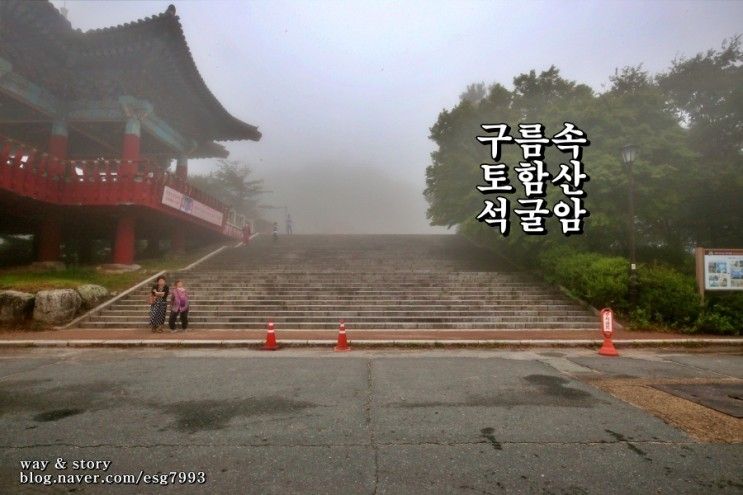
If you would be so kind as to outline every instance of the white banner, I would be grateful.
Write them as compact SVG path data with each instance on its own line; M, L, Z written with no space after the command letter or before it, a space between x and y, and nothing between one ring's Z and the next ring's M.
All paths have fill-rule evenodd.
M163 191L162 204L173 208L213 224L221 226L223 222L223 213L195 200L172 188L165 186Z

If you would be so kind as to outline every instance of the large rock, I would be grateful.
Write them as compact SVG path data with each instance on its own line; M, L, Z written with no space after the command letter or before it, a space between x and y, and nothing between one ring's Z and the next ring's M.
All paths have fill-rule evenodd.
M91 309L95 307L107 298L110 292L103 286L92 284L85 284L78 287L76 290L79 294L82 300L82 305L83 309Z
M82 300L78 292L72 289L57 289L41 291L36 294L33 317L36 320L52 324L61 324L72 320L82 304Z
M7 323L20 323L30 316L34 305L34 294L11 290L0 291L0 322Z

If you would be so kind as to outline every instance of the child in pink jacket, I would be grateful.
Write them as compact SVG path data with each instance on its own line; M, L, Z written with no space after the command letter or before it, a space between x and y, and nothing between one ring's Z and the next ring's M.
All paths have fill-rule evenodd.
M176 318L180 315L182 331L186 330L188 326L189 300L188 294L181 280L177 280L171 297L171 309L169 321L169 326L172 332L176 331Z

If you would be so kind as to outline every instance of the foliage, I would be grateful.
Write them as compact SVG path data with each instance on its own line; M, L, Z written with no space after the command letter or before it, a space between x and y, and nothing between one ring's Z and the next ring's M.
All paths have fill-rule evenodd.
M694 332L740 335L743 331L743 293L722 293L709 295L704 308L700 304L700 299L695 287L694 277L667 265L657 264L642 264L638 266L638 285L637 304L633 308L629 303L629 262L625 258L581 251L565 246L557 246L542 252L538 257L538 267L548 281L561 285L574 295L597 308L609 307L619 315L628 319L633 328L653 328L662 327Z
M239 214L243 214L248 218L254 219L259 218L258 197L265 192L263 188L263 180L253 180L251 167L241 162L233 160L219 160L216 170L208 174L191 176L188 181L194 186L210 194L232 208Z
M678 251L687 241L678 233L685 186L692 174L687 165L695 161L695 155L686 144L686 134L660 90L640 68L629 68L614 77L612 90L596 96L589 87L562 78L555 66L539 74L534 71L514 77L514 90L509 90L499 84L493 84L479 101L465 95L477 93L471 86L455 108L443 111L432 128L430 138L439 146L432 154L432 163L427 170L427 187L424 193L429 203L428 217L433 225L455 226L470 223L481 209L484 197L474 186L482 183L481 163L492 163L488 147L479 145L475 138L484 134L480 124L506 122L515 130L520 122L540 122L554 135L568 120L587 132L592 143L584 152L584 161L591 179L585 185L586 207L592 214L586 221L586 233L577 240L567 241L553 235L537 237L523 235L515 224L508 239L502 239L498 233L491 232L492 243L503 243L509 252L534 252L556 243L565 243L607 253L624 251L627 225L624 207L626 203L628 181L618 153L624 143L633 141L642 151L641 158L633 165L636 182L636 227L640 244L671 246ZM566 156L554 148L547 148L545 163L554 177ZM511 165L520 163L521 151L517 146L505 146L501 161ZM548 188L548 204L554 204L565 197L559 188ZM513 178L511 182L516 188L513 199L523 197L523 186ZM559 222L554 218L547 220L548 230L559 233ZM482 223L479 228L491 230Z
M704 314L699 318L696 330L705 332L738 335L743 334L743 293L713 293L706 296L706 306Z
M637 308L642 310L648 316L649 322L674 328L692 328L700 314L701 308L699 295L695 288L695 281L693 277L685 275L670 267L661 265L643 265L638 271L638 299Z
M581 252L565 246L560 246L547 251L539 257L538 265L549 281L563 286L576 296L599 308L610 307L618 312L627 309L628 273L628 261L620 257L608 257L595 253Z
M696 330L706 333L728 334L735 335L740 335L740 325L736 326L730 316L714 311L708 311L700 316L696 326Z
M743 303L719 300L701 309L694 285L691 246L730 247L743 245L743 96L743 53L740 36L723 43L722 48L673 61L667 72L652 76L640 66L627 67L614 73L609 90L599 94L585 85L563 78L556 66L537 74L534 70L514 77L511 90L501 83L469 85L456 106L442 111L429 133L436 146L426 173L425 196L429 204L428 217L431 224L457 228L460 233L521 263L533 265L535 259L547 278L564 286L596 306L609 305L633 318L637 324L666 326L702 331L731 332L743 329ZM585 131L591 142L582 155L590 180L583 186L587 194L585 206L590 212L582 236L563 237L554 216L546 221L549 236L526 236L521 231L516 214L511 213L511 234L507 237L475 219L486 198L475 187L483 182L481 163L493 163L488 146L480 146L475 137L485 134L481 124L509 123L512 135L518 136L518 123L542 122L549 136L562 129L563 122L572 122ZM637 306L631 309L627 296L627 260L616 256L628 252L629 222L626 209L629 187L627 170L620 157L621 147L629 142L637 146L641 154L633 164L636 246L642 270ZM553 177L566 157L552 146L546 150L545 163ZM522 160L519 146L504 146L500 161L512 167ZM523 187L511 171L509 177L516 190L510 197L512 209L518 198L524 198ZM548 187L547 202L551 206L564 197L560 188Z
M743 189L743 97L743 51L741 47L741 37L737 36L731 40L725 41L720 50L711 50L688 59L683 58L675 60L669 72L658 76L659 86L668 99L677 116L688 128L688 138L690 145L701 158L690 165L693 169L693 179L685 190L686 194L683 228L692 231L694 240L705 246L734 246L743 244L743 201L741 193Z
M739 172L743 163L743 57L739 37L725 43L722 49L674 61L668 72L652 77L641 66L624 68L612 77L610 90L596 95L588 86L565 79L554 66L540 73L533 71L515 76L512 90L498 83L486 87L482 82L468 86L455 107L442 111L429 136L437 146L427 171L425 195L429 203L428 217L433 225L465 226L480 212L484 198L474 187L482 182L481 163L492 163L488 147L478 144L475 137L485 134L480 124L507 122L515 135L519 122L543 122L549 134L560 130L564 121L573 122L588 133L591 144L583 153L590 180L585 186L587 208L592 214L586 221L585 234L577 241L560 239L560 235L524 236L515 224L507 240L482 223L479 228L490 232L491 242L504 244L500 249L533 255L551 244L564 243L604 253L626 253L627 226L626 209L628 186L626 170L620 159L620 148L628 142L637 145L641 157L634 163L637 249L649 261L670 253L681 262L688 247L695 245L743 244L743 230L737 228L743 221L743 175ZM501 161L512 166L521 161L519 146L505 146ZM552 147L547 149L548 170L554 175L564 156ZM559 189L553 188L546 198L551 205L564 198ZM511 175L516 191L511 201L523 196L521 185ZM547 221L548 231L559 231L559 225L554 217ZM512 214L512 223L516 224L519 218Z

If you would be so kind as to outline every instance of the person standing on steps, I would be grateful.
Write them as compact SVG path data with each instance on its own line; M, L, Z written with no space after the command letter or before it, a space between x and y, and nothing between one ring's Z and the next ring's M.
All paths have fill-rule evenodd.
M242 231L243 239L243 244L246 245L249 243L251 235L251 226L248 222L243 227Z
M293 234L293 224L292 220L291 215L287 213L286 222L286 228L288 236Z
M175 287L171 299L171 308L169 322L169 327L172 333L176 331L176 319L179 315L180 317L182 331L186 331L188 324L189 302L189 297L182 281L178 279L175 283Z
M164 276L159 276L157 279L156 284L152 287L150 295L150 325L153 332L159 333L163 331L167 306L167 301L169 293L169 289Z
M276 241L278 238L278 228L279 230L278 224L279 223L275 222L273 224L273 231L272 236L274 241Z

